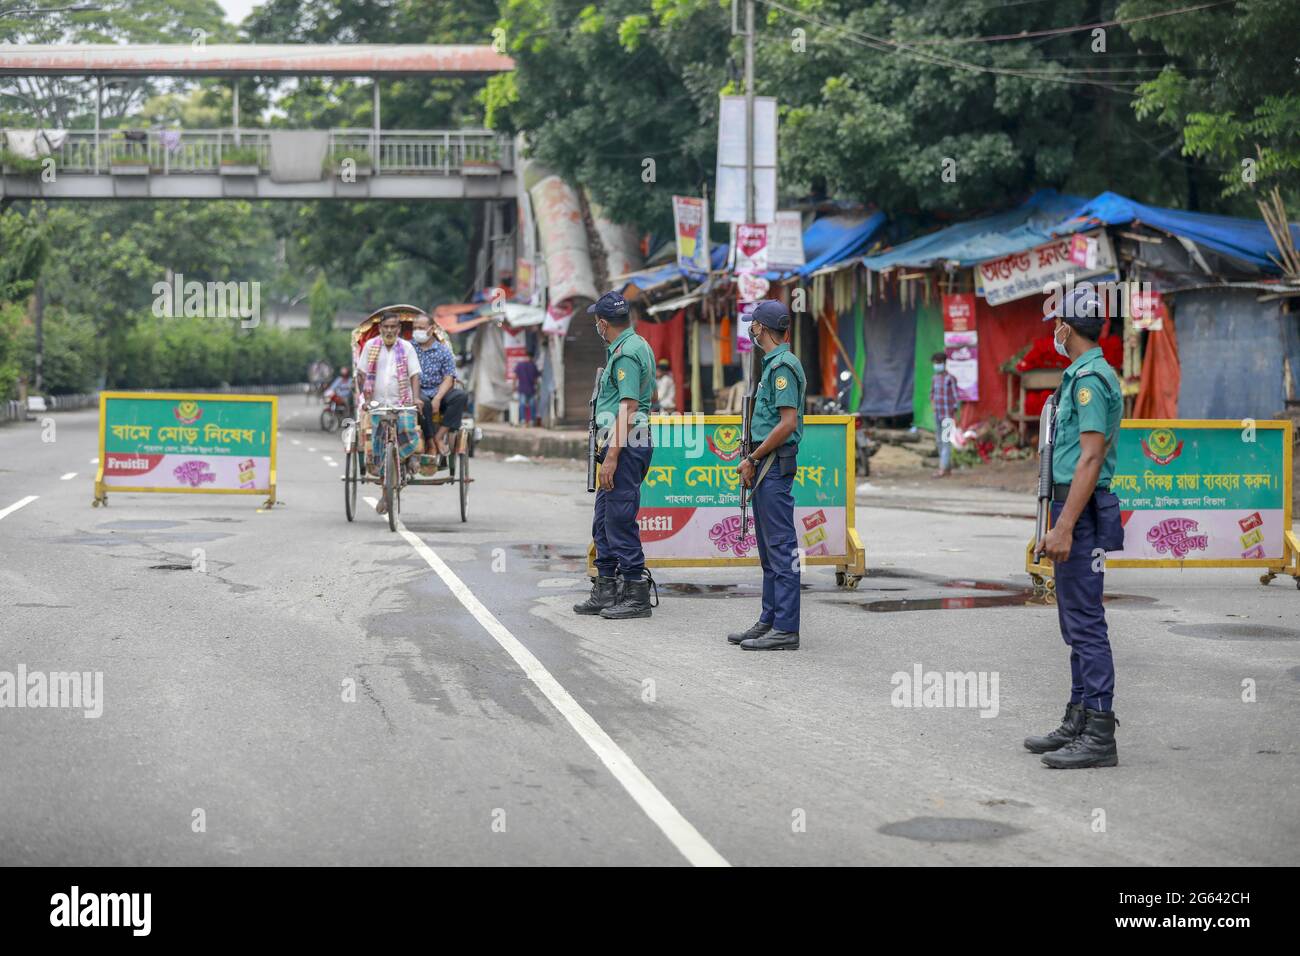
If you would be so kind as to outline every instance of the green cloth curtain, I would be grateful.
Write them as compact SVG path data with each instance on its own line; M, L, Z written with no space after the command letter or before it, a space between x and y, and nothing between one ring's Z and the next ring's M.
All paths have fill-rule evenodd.
M918 303L915 357L913 423L916 427L934 431L936 427L930 397L930 390L933 374L930 355L944 348L942 313L940 304L936 301L929 304Z

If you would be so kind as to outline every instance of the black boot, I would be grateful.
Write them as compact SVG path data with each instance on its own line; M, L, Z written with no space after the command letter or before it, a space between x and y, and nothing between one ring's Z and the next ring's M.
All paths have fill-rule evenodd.
M653 606L650 600L650 587L654 583L647 573L642 578L635 580L625 580L621 594L615 604L600 611L601 617L611 620L619 620L651 617L652 607L658 604L657 584L655 588L655 601Z
M740 647L745 650L758 650L762 651L775 650L799 650L799 634L795 632L786 632L778 630L773 630L759 637L746 639L741 642Z
M1084 709L1082 703L1069 703L1067 707L1061 725L1046 736L1033 736L1025 738L1024 747L1033 753L1040 754L1060 749L1076 738L1083 729L1084 723Z
M613 606L616 602L618 595L618 582L616 578L600 576L593 580L593 586L590 594L585 601L573 606L574 612L580 615L595 615L600 614L602 610Z
M1085 718L1083 730L1076 738L1057 751L1042 756L1042 763L1052 769L1077 769L1097 767L1113 767L1118 765L1115 731L1118 721L1113 712L1084 709Z
M727 641L732 644L740 644L743 640L761 637L765 635L772 630L772 625L757 622L744 632L727 634Z

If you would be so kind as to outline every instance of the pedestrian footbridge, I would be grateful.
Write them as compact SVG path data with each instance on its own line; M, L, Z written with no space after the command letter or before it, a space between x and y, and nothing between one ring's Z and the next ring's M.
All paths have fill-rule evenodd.
M515 196L514 147L510 139L488 130L405 130L333 129L326 131L289 131L228 128L208 130L76 130L40 138L22 165L0 167L0 198L93 199L271 199L428 200L507 199Z

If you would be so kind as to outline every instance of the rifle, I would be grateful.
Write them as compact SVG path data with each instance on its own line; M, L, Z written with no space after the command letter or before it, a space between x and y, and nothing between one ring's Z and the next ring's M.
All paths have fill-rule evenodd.
M1053 453L1055 441L1056 417L1056 394L1047 398L1040 415L1040 425L1038 443L1040 458L1037 495L1036 536L1034 557L1035 563L1041 560L1043 540L1047 532L1051 513Z
M761 367L755 357L751 357L751 372L749 386L741 401L742 430L741 451L742 460L751 455L754 450L752 431L752 420L755 407L757 386ZM741 517L741 543L748 532L748 511L750 488L741 480L739 491L739 498ZM759 350L755 347L754 352L756 357Z
M596 370L595 381L589 402L589 428L587 458L587 491L593 494L596 490L597 438L596 405L602 379L605 369L601 367Z

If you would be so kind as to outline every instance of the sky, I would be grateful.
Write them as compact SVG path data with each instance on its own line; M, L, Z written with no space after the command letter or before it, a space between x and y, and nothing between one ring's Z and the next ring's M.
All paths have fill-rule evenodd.
M226 18L231 22L237 24L250 12L255 5L261 2L261 0L219 0L220 5L226 13Z

